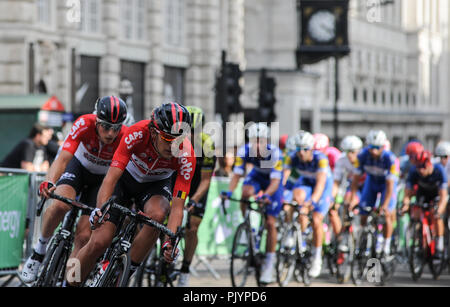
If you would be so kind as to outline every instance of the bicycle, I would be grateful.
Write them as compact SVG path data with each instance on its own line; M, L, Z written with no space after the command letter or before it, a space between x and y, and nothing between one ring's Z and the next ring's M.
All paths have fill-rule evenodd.
M444 258L436 262L435 255L436 254L435 229L434 220L432 216L432 211L437 212L437 202L424 202L420 201L417 203L411 203L411 212L416 212L420 217L417 219L410 214L411 220L407 233L407 245L409 248L409 265L413 280L418 281L422 275L425 264L428 264L434 280L437 280L444 268L445 264Z
M33 285L35 287L54 287L58 285L61 285L65 278L66 264L71 253L74 239L74 226L81 210L87 210L91 212L93 208L74 200L52 193L48 196L50 198L59 200L71 206L72 208L65 216L61 226L58 231L52 238L40 269L37 276L37 279ZM37 216L41 216L42 209L47 198L42 198L37 207Z
M170 229L148 217L141 211L135 212L114 202L114 198L111 198L108 202L102 216L99 220L99 224L106 215L110 209L117 209L122 213L118 235L113 238L112 243L105 253L103 258L91 274L91 280L85 283L90 287L123 287L127 286L131 260L130 259L129 251L138 228L138 225L143 224L153 227L157 229L169 237L173 247L172 258L174 258L176 250L180 237L180 230L178 227L177 234L173 233ZM130 219L129 223L124 226L126 216Z
M396 264L396 258L398 239L398 234L394 231L392 236L390 249L391 251L390 255L385 255L383 251L377 251L376 244L378 236L383 235L383 228L386 222L384 215L378 213L374 207L367 207L363 210L369 213L366 225L362 227L356 246L351 268L351 274L353 282L356 286L360 284L369 271L376 270L374 282L379 285L383 285L394 275Z
M308 219L310 222L311 213L307 214L300 213L300 206L296 203L288 203L294 210L292 221L288 224L287 224L279 242L279 247L277 253L276 268L277 282L281 288L287 286L293 277L299 282L303 282L305 286L309 286L311 282L309 275L311 252L310 254L311 236L304 237L298 218L301 214L309 217Z
M340 235L340 240L336 246L336 276L338 284L342 284L348 281L351 277L352 265L355 249L355 240L353 222L354 215L352 211L348 210L348 205L344 205L343 208L344 212L343 217L342 227L342 231Z
M260 249L261 240L265 226L265 212L264 203L259 201L241 200L227 198L231 201L240 202L246 204L247 207L245 211L244 220L238 227L234 236L232 245L230 269L231 282L233 287L241 287L245 286L248 276L252 270L254 270L257 286L259 287L264 285L260 281L261 269L264 258L264 254ZM256 212L262 217L258 226L255 230L250 220L250 212ZM259 206L254 209L251 205L255 203ZM224 205L221 206L225 209Z

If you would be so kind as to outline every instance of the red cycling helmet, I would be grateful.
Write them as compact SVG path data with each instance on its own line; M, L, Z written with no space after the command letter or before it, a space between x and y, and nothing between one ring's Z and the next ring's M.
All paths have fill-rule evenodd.
M288 135L286 134L282 135L281 134L279 141L279 148L282 150L284 150L286 146L286 142L288 138Z
M427 151L423 151L417 154L416 153L414 164L419 168L423 168L431 164L431 160L432 156L431 152Z
M412 158L413 157L415 157L420 153L424 151L424 148L422 144L418 142L411 142L407 145L406 150L406 154Z

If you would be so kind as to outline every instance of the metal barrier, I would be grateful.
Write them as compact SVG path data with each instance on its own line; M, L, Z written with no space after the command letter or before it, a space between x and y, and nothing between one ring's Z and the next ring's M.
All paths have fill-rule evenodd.
M31 255L33 245L37 242L40 231L41 223L41 219L36 219L36 204L38 203L39 199L37 192L38 187L45 178L46 173L42 172L30 172L22 169L0 168L0 175L5 176L24 175L28 175L28 190L26 220L26 226L22 257L22 262ZM10 283L17 273L17 268L8 268L6 269L0 270L0 277L3 276L10 275L11 277L0 285L5 286Z

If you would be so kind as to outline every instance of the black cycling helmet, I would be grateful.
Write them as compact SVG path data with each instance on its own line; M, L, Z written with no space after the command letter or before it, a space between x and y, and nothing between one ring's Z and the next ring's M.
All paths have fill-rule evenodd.
M149 126L154 128L166 134L176 137L180 136L190 131L191 123L191 119L187 108L174 102L163 104L163 105L154 109L152 113L150 118L150 122ZM186 123L189 127L188 131L184 131L187 130Z
M99 98L96 103L94 112L99 120L106 122L112 125L117 125L122 124L125 120L127 116L127 107L125 102L121 99L115 96L104 96L106 97Z

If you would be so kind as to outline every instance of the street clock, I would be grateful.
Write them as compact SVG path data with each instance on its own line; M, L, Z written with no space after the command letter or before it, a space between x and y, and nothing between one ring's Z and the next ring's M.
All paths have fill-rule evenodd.
M299 42L297 50L297 62L298 66L305 64L312 64L331 56L336 57L347 55L350 51L348 40L348 0L297 0L297 5L299 21Z

